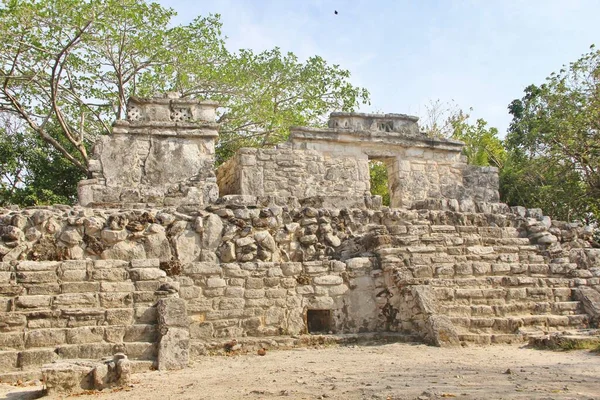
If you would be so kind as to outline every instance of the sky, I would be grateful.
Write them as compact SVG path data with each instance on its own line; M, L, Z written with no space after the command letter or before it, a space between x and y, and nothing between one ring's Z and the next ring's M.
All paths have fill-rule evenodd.
M174 21L185 25L198 15L220 14L228 49L232 51L244 48L260 51L279 47L284 51L291 51L302 59L317 55L350 71L352 84L369 89L372 104L361 106L359 111L409 114L425 117L428 105L438 100L443 104L455 104L458 108L471 111L472 119L483 118L492 126L497 127L502 138L512 119L506 108L512 100L522 97L524 88L530 84L541 84L551 74L588 51L591 44L600 45L600 1L595 0L286 0L160 0L160 4L173 8L178 14Z

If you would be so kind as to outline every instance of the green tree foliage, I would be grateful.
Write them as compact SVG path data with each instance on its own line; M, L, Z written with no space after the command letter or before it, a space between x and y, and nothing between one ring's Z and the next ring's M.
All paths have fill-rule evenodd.
M600 52L592 46L591 51L562 69L557 73L552 73L541 86L532 85L526 88L523 98L515 100L508 106L513 118L506 140L506 145L509 155L501 176L501 191L506 202L531 207L540 207L552 217L567 220L580 219L589 222L600 218Z
M134 95L147 96L166 91L175 91L186 97L215 100L221 103L220 120L223 128L218 150L220 160L226 159L238 148L244 146L267 146L285 140L292 125L323 125L325 114L335 110L350 111L360 103L368 101L368 92L349 83L349 72L316 56L303 62L291 53L284 54L277 48L257 54L249 50L230 52L226 49L218 14L197 18L187 25L172 26L173 10L140 0L3 0L0 4L0 41L4 44L0 53L0 111L22 121L29 134L40 139L31 143L48 152L48 157L64 158L86 175L89 147L100 134L109 134L112 120L124 117L127 98Z
M460 112L451 118L451 125L453 130L451 137L464 142L465 146L462 151L466 155L468 164L483 166L493 166L501 169L507 156L502 142L498 137L498 130L493 127L488 127L486 121L478 118L474 125L468 122L469 115Z
M369 164L371 194L381 196L383 205L390 206L390 196L388 182L388 173L386 165L380 161L370 161Z
M55 204L71 204L76 200L77 182L86 176L79 169L62 156L57 150L29 131L24 129L14 129L16 124L5 121L4 127L0 128L0 157L3 161L0 165L0 206L11 204L32 205ZM65 140L57 133L58 129L51 129L50 134L58 140ZM68 149L69 143L63 143Z

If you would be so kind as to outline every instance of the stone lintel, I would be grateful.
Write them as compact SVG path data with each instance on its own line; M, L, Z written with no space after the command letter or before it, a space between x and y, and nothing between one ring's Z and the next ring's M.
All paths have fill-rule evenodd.
M358 146L365 143L380 144L387 146L399 146L404 148L417 147L422 147L460 153L465 144L457 140L441 138L434 138L428 137L419 133L415 134L399 132L384 132L365 130L357 130L353 131L328 128L291 127L290 142L332 142L354 144Z
M158 136L194 137L201 137L214 138L218 137L218 124L213 122L180 122L158 121L135 121L118 120L113 124L112 131L113 134L147 135Z

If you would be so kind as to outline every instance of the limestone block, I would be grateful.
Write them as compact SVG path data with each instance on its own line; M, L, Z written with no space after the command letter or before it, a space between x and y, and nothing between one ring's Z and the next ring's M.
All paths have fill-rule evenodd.
M287 262L281 264L281 269L283 273L284 276L292 276L299 275L302 271L302 263Z
M226 286L226 281L223 279L215 277L209 277L206 282L206 286L209 288L221 288Z
M135 291L135 286L133 282L99 282L100 292L131 292Z
M91 274L91 280L96 281L108 281L115 282L124 281L128 279L128 273L126 269L120 268L109 269L108 267L103 269L94 269Z
M313 278L313 282L317 285L325 285L330 286L339 285L343 283L343 278L339 276L330 275L327 275L323 276L318 276Z
M245 305L245 300L242 298L224 298L219 301L219 306L218 306L220 310L232 310L243 309Z
M33 296L18 296L15 302L16 306L20 309L45 308L49 308L52 300L52 296L44 295L37 295Z
M214 214L209 214L206 218L203 224L204 228L203 232L202 241L203 247L209 250L215 251L220 244L222 235L223 227L223 223L220 217Z
M61 264L60 262L52 261L21 261L15 266L16 271L56 271Z
M186 301L179 298L167 298L163 299L160 299L157 303L156 309L158 314L158 321L159 329L174 327L183 328L189 327L189 321L186 308Z
M61 284L60 283L61 293L81 293L98 292L100 287L100 283L96 282L65 282Z
M61 362L44 365L42 369L42 374L47 394L51 396L59 394L68 394L79 393L93 388L92 371L95 366L93 362L79 361L71 361L67 362L63 361Z
M114 309L110 309L106 310L106 322L110 325L129 325L133 323L134 315L134 310L130 308L118 308ZM142 320L137 322L142 323Z
M18 359L19 352L15 351L0 351L0 372L13 372L18 365L17 363Z
M123 308L128 306L132 304L134 296L131 292L114 292L104 293L98 293L98 296L100 303L103 308Z
M158 369L162 371L169 370L175 370L185 368L189 365L190 332L186 329L170 327L166 333L161 338L158 347Z
M156 325L146 325L138 324L136 325L131 325L126 327L126 329L123 341L126 342L155 342L158 338L159 334Z
M73 307L93 307L97 305L97 299L95 293L67 293L55 296L53 300L53 306L58 308Z
M50 271L37 272L23 271L16 272L17 283L52 283L57 282L58 278L56 272Z
M127 260L142 259L146 257L145 248L143 244L141 243L130 241L122 241L115 244L111 247L105 250L101 254L102 259L110 259Z
M160 264L160 259L158 258L149 258L147 259L139 259L131 260L130 264L132 268L159 268Z
M104 242L110 245L126 240L129 234L127 230L123 229L118 230L104 229L101 233L101 237Z
M183 273L187 275L219 275L222 273L222 269L220 265L216 263L204 262L194 262L187 264L183 265Z
M66 332L67 344L76 344L95 343L102 342L104 335L104 327L81 327L77 328L68 329Z
M66 329L40 329L30 331L25 334L25 344L27 348L36 347L49 347L58 345L66 343Z
M154 280L166 277L166 272L160 269L156 268L133 268L129 270L130 277L134 281L141 281Z

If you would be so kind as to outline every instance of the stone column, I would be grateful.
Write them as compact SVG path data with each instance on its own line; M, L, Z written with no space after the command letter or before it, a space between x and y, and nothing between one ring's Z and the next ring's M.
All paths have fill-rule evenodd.
M159 333L161 337L158 347L158 370L173 370L182 369L188 366L189 362L189 349L190 345L189 324L186 307L186 303L184 299L172 297L160 299L157 304L158 322Z

